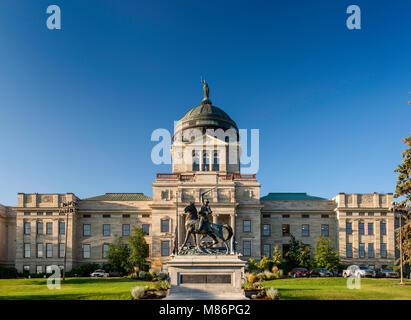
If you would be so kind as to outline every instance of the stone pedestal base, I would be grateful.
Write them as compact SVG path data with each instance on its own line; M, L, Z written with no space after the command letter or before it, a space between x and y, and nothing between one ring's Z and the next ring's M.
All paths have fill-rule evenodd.
M241 260L237 255L180 255L175 257L167 263L168 270L171 281L171 290L169 296L165 299L218 299L245 299L241 287L241 282L244 272L244 267L246 262Z

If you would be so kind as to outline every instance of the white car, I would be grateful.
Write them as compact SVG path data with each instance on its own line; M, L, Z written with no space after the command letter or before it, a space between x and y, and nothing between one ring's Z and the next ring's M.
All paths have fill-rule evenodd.
M343 276L346 277L351 277L349 276L355 277L359 276L360 277L376 277L376 271L371 268L367 266L350 265L347 269L343 271Z
M109 277L109 273L107 273L103 270L101 269L99 269L97 270L90 274L92 275L89 276L94 277Z

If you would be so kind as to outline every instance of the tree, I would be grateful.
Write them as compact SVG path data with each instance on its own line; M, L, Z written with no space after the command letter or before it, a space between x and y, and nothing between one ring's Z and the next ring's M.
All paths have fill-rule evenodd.
M310 246L304 244L300 241L296 240L296 239L292 234L291 236L289 246L290 246L289 250L286 254L287 264L289 269L291 269L297 267L304 267L309 268L311 264L310 250Z
M397 182L394 197L397 198L404 198L398 205L398 207L403 213L404 220L402 224L402 239L399 239L399 232L397 233L398 235L397 239L398 245L401 245L403 256L403 263L406 264L411 265L411 176L411 136L404 139L403 142L409 146L402 154L403 160L394 171L394 172L398 173Z
M130 250L126 244L123 244L121 237L118 237L113 244L110 244L106 255L111 271L121 273L119 274L124 274L130 271L130 265L128 261L130 254Z
M273 266L277 266L281 265L282 261L282 252L279 248L278 246L275 246L273 250L272 259L271 259Z
M315 244L314 257L314 262L315 266L321 268L325 268L331 271L337 271L340 264L339 256L337 251L333 249L331 240L324 236L320 236L317 240Z
M129 242L130 254L128 260L129 264L133 267L137 267L139 271L146 269L147 264L146 259L149 255L149 249L148 245L145 240L145 234L141 227L133 227L134 235L129 236Z

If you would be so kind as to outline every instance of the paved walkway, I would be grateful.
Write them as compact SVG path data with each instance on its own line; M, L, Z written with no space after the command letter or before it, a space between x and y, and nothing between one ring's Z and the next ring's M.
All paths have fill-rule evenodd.
M233 291L232 286L217 285L213 285L210 284L206 285L191 285L171 286L170 294L162 300L248 300L241 291Z

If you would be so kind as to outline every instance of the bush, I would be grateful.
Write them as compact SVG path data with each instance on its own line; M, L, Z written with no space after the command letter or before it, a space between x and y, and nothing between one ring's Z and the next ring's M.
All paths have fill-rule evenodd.
M253 283L257 281L258 280L255 274L249 274L247 278L247 282L249 283Z
M131 294L134 299L140 299L144 296L145 292L145 288L140 286L136 286L138 287L134 287L131 291Z
M162 280L166 280L168 277L169 276L165 273L159 273L158 278Z
M266 290L266 296L271 299L273 299L271 300L277 299L279 298L278 289L272 288L271 287Z
M7 279L16 278L18 277L18 273L16 269L13 267L0 267L0 279Z
M97 269L101 268L99 264L95 263L87 263L78 266L74 268L69 272L66 273L66 276L73 277L71 276L85 277L89 277L91 273L92 273Z

